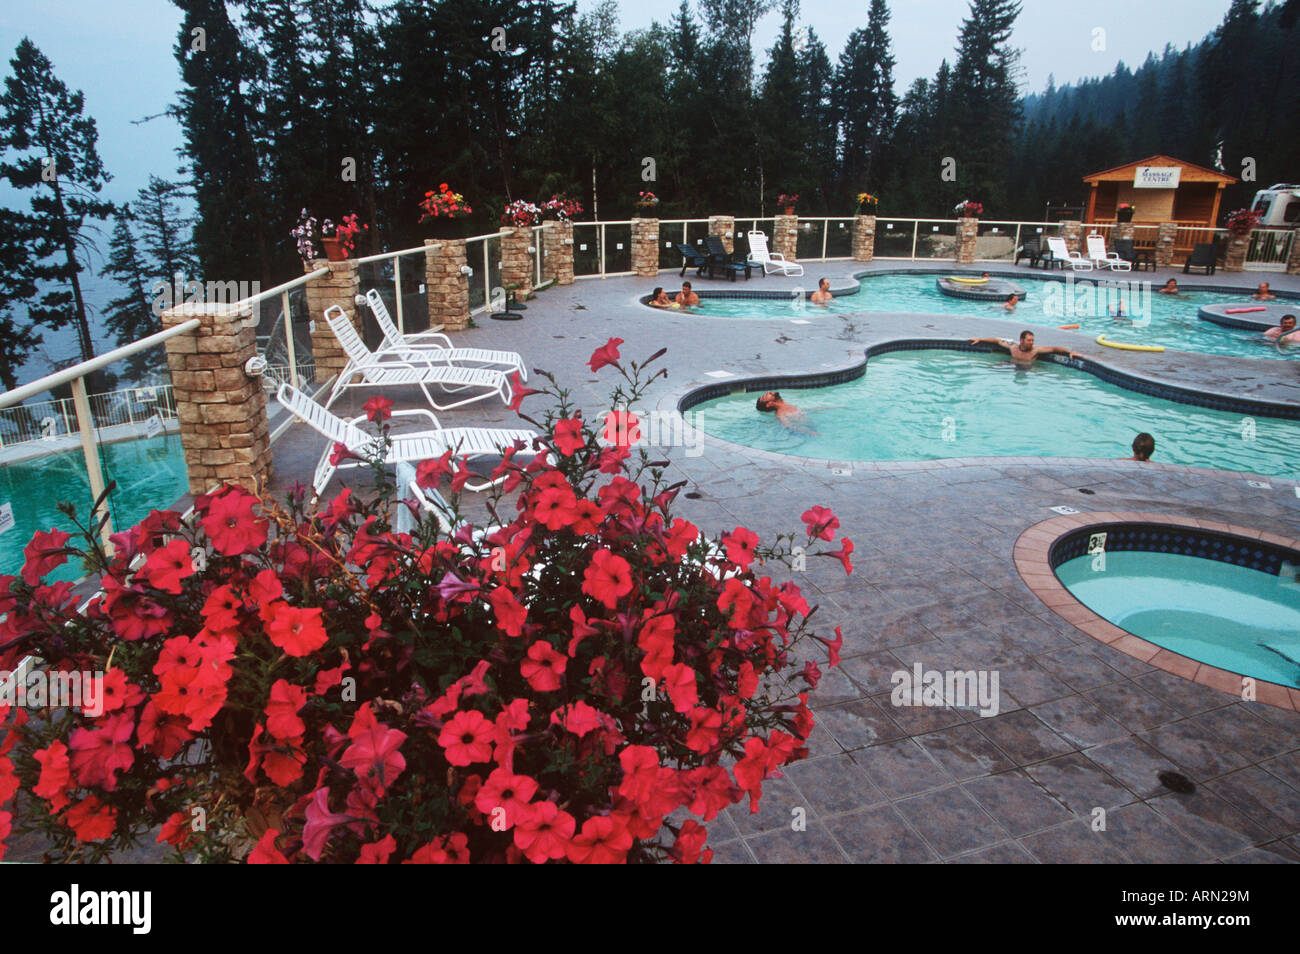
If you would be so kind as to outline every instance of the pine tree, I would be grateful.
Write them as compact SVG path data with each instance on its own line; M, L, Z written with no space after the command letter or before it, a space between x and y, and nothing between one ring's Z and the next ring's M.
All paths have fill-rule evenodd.
M108 303L104 318L106 327L113 332L119 346L128 344L161 330L161 323L153 308L152 288L130 227L130 216L119 212L109 246L109 257L100 274L117 280L123 287L124 293ZM160 366L161 347L128 356L125 360L126 372L136 381Z
M826 48L813 29L809 26L805 48L799 53L799 73L801 80L801 96L799 115L805 118L807 175L825 195L826 206L823 211L832 212L831 203L843 201L835 190L837 158L837 129L832 98L834 73Z
M846 196L879 186L872 172L873 165L889 138L897 121L898 102L893 89L893 68L895 63L887 30L890 14L885 0L871 0L868 27L851 32L836 73L834 99L839 120L842 149L841 171L842 193Z
M18 307L26 312L25 306L36 294L38 289L33 258L34 244L29 233L32 228L31 218L8 208L0 208L0 233L6 240L0 243L0 380L7 391L18 387L18 373L33 351L44 343L35 323L19 316Z
M806 141L810 129L800 108L803 100L798 59L794 44L795 23L799 10L798 0L782 0L782 27L775 44L770 51L759 97L757 116L758 137L757 168L759 179L758 203L761 215L780 193L803 195L814 184L806 179Z
M83 115L84 93L72 92L54 76L52 63L25 37L17 47L0 101L0 146L7 158L0 165L0 176L17 190L33 190L26 225L15 234L30 248L34 279L66 285L67 289L50 291L28 307L29 319L52 328L75 327L82 361L91 359L95 351L80 276L93 242L86 234L113 212L113 205L96 197L110 178L104 169L96 148L98 135L94 120Z
M181 212L181 204L188 201L188 196L182 185L150 175L147 187L139 190L135 201L131 206L131 218L139 232L139 251L144 273L157 281L175 281L178 274L183 280L194 277L197 273L193 235L193 218Z

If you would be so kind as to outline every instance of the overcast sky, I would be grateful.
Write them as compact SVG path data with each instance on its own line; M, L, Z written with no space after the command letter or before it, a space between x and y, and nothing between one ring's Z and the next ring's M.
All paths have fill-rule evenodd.
M179 10L166 0L0 0L0 50L4 55L4 73L17 42L26 34L52 60L56 73L69 87L86 92L87 111L99 123L101 155L115 178L108 191L110 199L130 200L151 174L175 178L180 132L174 121L164 118L140 126L131 123L168 107L180 82L171 52L180 20ZM1076 0L1025 0L1013 40L1023 52L1025 90L1040 91L1052 72L1058 84L1111 72L1119 60L1137 67L1149 51L1198 41L1221 21L1230 0ZM952 58L960 23L969 8L967 0L893 0L891 32L897 64L896 75L900 95L915 77L933 75L943 57ZM802 0L801 23L814 27L835 61L850 31L865 24L868 1ZM626 0L621 5L623 30L645 27L656 19L667 24L679 0ZM780 17L770 13L760 25L755 44L760 63L776 35ZM1104 50L1093 51L1095 29L1104 29ZM595 0L580 0L580 9L595 7Z

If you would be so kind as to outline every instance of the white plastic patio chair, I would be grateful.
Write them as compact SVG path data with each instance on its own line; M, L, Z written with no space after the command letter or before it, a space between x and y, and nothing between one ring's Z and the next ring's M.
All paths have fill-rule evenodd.
M455 462L483 457L497 457L521 440L526 446L517 453L526 457L539 453L531 444L538 436L535 431L525 429L466 427L443 428L435 415L424 408L392 412L394 417L421 415L432 421L432 429L415 432L392 434L384 458L384 464L412 463L439 458L449 450L453 452L452 471L457 472L464 466ZM359 466L360 461L342 461L338 464L329 463L336 444L343 444L350 452L366 457L376 449L377 437L362 430L359 424L367 419L364 415L350 420L339 417L302 392L285 383L277 393L277 398L285 408L327 439L327 444L317 465L313 479L313 490L318 497L339 467ZM506 478L466 482L465 488L480 493Z
M359 333L341 307L336 305L327 309L324 316L350 361L337 378L325 407L329 407L346 390L353 388L394 387L408 385L418 385L434 410L447 410L491 397L495 392L508 406L513 396L512 387L503 371L489 369L460 367L445 363L436 363L427 357L405 360L392 360L403 357L386 351L372 352L362 340ZM444 405L437 404L429 390L430 383L452 393L479 388L483 393Z
M1107 268L1117 271L1131 271L1131 263L1123 259L1115 252L1106 252L1104 238L1098 234L1091 234L1086 237L1086 245L1088 252L1088 256L1098 268Z
M398 329L386 307L382 297L376 289L370 289L365 297L385 340L384 354L396 355L405 360L433 360L459 366L496 368L510 372L518 372L522 381L527 381L527 371L521 355L513 351L455 347L447 335L434 331L406 335Z
M1047 241L1049 249L1054 259L1067 263L1075 271L1092 271L1094 266L1092 262L1078 253L1069 250L1063 238L1059 237L1048 237Z
M761 231L750 231L747 235L749 246L749 260L757 264L761 264L765 274L777 274L793 276L800 276L804 274L803 266L796 263L787 261L781 253L770 252L767 245L767 236Z

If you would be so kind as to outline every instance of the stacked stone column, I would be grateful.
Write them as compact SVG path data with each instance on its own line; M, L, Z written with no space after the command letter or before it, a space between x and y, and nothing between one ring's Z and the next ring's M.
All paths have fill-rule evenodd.
M1112 232L1112 251L1113 249L1113 242L1126 240L1133 241L1135 236L1135 226L1130 222L1117 222Z
M1177 224L1172 222L1162 222L1158 227L1154 260L1157 268L1167 268L1172 267L1177 235Z
M874 255L874 237L876 225L876 215L856 215L853 228L851 254L853 261L864 262L872 262Z
M574 283L573 226L571 221L552 222L542 232L545 252L544 261L544 278L553 279L558 285L569 285Z
M979 219L972 217L957 218L956 237L956 248L955 259L958 264L972 264L975 259L976 244L978 237Z
M186 466L190 493L196 495L209 492L223 483L235 483L254 493L262 491L273 475L265 392L260 378L247 375L244 365L256 355L256 323L250 306L237 311L213 304L183 304L163 312L161 319L164 330L196 317L202 324L193 333L176 335L165 343Z
M460 269L467 264L465 239L441 239L436 240L425 240L426 252L426 284L430 325L443 324L446 331L459 331L468 327L469 317L469 293L468 278Z
M533 259L528 250L531 246L533 233L530 226L516 226L501 228L502 281L506 287L519 286L512 291L516 302L523 302L532 293L534 265Z
M639 277L656 277L659 269L659 220L655 218L633 218L631 224L631 262L634 273Z
M711 215L709 219L708 226L710 235L718 236L722 241L724 246L729 253L734 251L735 220L733 216L725 215Z
M355 299L360 289L358 269L355 263L350 261L332 262L317 260L308 267L309 272L327 266L331 274L308 281L305 289L309 314L314 324L311 334L316 381L322 382L341 372L349 359L325 319L325 311L336 305L343 310L355 328L360 328Z
M1083 228L1082 223L1076 220L1067 220L1061 222L1059 227L1061 236L1065 241L1066 246L1069 251L1082 253L1082 236Z
M1245 262L1250 242L1250 233L1242 235L1236 234L1230 232L1228 236L1227 245L1225 256L1224 270L1230 272L1240 272L1245 271Z
M774 233L771 251L782 255L788 261L794 261L797 257L798 215L775 215Z
M1287 274L1300 274L1300 229L1296 229L1292 235L1292 241L1287 269Z

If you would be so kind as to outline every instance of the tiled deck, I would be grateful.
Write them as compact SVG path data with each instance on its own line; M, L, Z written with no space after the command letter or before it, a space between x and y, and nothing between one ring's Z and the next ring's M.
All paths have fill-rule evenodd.
M710 826L717 862L1210 862L1300 862L1300 714L1226 695L1107 646L1060 617L1025 585L1012 559L1021 532L1054 516L1049 507L1169 514L1300 537L1300 502L1290 482L1272 479L1272 490L1251 488L1242 475L1159 464L1069 459L971 459L920 464L832 465L746 450L708 439L700 456L666 448L672 478L688 480L698 499L678 498L677 511L713 535L742 523L765 537L802 528L797 516L814 503L832 507L855 546L853 575L846 578L837 561L815 561L793 576L819 611L817 631L844 628L843 665L827 673L812 698L817 719L811 758L766 785L760 814L735 805ZM669 379L657 382L645 405L667 410L716 369L741 377L850 367L873 342L904 336L964 337L1019 332L1020 323L986 319L861 313L814 318L811 323L711 319L643 308L635 299L657 283L675 289L678 275L663 271L657 280L588 280L539 293L519 323L489 321L459 337L467 345L515 349L568 385L589 417L606 411L612 373L592 374L584 362L611 335L625 339L621 354L635 361L666 345ZM1063 344L1119 369L1226 393L1300 404L1300 363L1179 354L1143 355L1105 350L1086 337L1033 325L1041 344ZM927 669L996 669L1000 674L1001 712L987 719L966 710L892 707L890 674L920 662ZM276 491L309 476L322 442L297 424L276 445ZM1145 280L1246 287L1268 279L1276 289L1300 290L1294 276L1244 274L1200 279L1171 272L1140 275ZM443 423L511 423L508 409L487 404L441 415ZM734 285L691 278L697 288L792 289L800 280L768 277ZM835 282L863 267L838 262L809 265L803 288L824 274ZM1157 778L1172 770L1195 782L1194 794L1175 794ZM805 809L806 831L792 829L793 808ZM1105 810L1105 831L1092 830L1097 808ZM989 271L1043 276L1005 265ZM875 263L880 270L913 263Z

